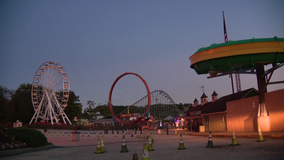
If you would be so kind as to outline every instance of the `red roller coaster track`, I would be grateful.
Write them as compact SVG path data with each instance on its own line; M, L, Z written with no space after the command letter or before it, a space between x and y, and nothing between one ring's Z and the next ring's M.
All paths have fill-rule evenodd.
M111 100L112 94L114 87L118 80L122 78L123 76L130 75L134 75L141 79L141 80L144 84L146 88L147 91L148 101L147 107L145 112L140 118L146 117L145 116L146 114L149 109L149 107L151 103L151 99L150 90L148 85L144 79L139 75L135 73L127 72L123 74L118 77L114 82L111 87L109 94L109 104L110 110L112 114L112 116L115 120L121 124L122 124L136 123L139 119L134 120L136 121L122 121L119 117L118 118L115 114L113 110L112 102Z

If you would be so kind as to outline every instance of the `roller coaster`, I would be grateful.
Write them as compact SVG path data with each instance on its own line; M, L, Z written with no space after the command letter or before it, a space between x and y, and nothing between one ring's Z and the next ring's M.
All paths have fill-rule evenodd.
M155 90L150 93L151 97L151 103L149 109L149 113L154 116L157 120L162 120L167 117L169 116L173 116L181 113L181 112L176 105L172 98L165 92L161 90ZM128 108L124 110L117 114L117 116L122 115L120 114L135 113L140 113L140 115L144 115L142 114L145 113L147 104L148 103L148 99L147 95L142 98L131 105L126 107Z

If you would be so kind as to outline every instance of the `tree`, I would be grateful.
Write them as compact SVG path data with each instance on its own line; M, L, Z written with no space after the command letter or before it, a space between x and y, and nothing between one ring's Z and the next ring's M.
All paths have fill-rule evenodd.
M128 108L125 106L119 105L121 106L113 106L113 111L116 115L117 114L121 112L126 109Z
M66 114L71 121L76 117L79 119L83 118L82 117L82 104L80 103L79 96L76 96L74 92L72 91L70 91L69 94L69 99L67 105L67 106L64 111L65 111Z
M18 89L15 92L7 89L7 88L0 86L0 121L3 122L14 122L17 120L19 120L24 123L28 124L34 114L34 110L31 99L31 94L32 84L28 84L22 83L24 84L19 85ZM77 102L79 102L79 96L76 96L74 92L70 90L68 103L66 109L65 107L65 112L69 119L73 120L75 116L76 117L81 118L82 104Z
M111 117L111 113L110 108L108 105L99 105L101 106L97 106L95 109L96 112L100 112L101 116L102 114L104 118Z
M180 109L180 110L184 112L188 110L189 108L193 106L191 103L183 103L185 104L180 103L175 105Z
M85 109L84 110L84 114L83 112L84 117L82 117L89 120L94 117L96 118L94 119L98 118L96 116L95 104L97 104L93 102L95 101L88 100L87 103L88 107Z
M19 120L22 122L28 124L31 119L34 113L34 111L31 100L31 91L32 85L23 83L24 84L20 84L20 85L13 95L12 94L11 100L8 107L7 108L7 121L14 122L17 120Z
M8 90L6 87L0 86L0 122L6 122L7 116L7 111L8 105L10 100L9 100L12 94L12 91Z

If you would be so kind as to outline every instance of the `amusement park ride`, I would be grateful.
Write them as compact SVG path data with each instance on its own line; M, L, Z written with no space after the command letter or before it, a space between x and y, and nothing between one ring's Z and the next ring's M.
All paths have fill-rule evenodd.
M225 20L224 11L223 15L224 35L225 43L218 44L212 43L209 47L205 47L201 48L190 57L191 65L190 67L195 70L199 74L205 74L209 73L209 78L219 77L219 76L236 74L236 79L237 91L240 91L241 87L239 74L255 74L257 78L258 89L259 93L258 123L264 131L270 131L270 121L265 104L265 94L267 91L267 85L272 84L284 83L284 81L270 82L272 76L274 71L284 65L284 38L272 37L274 38L251 39L235 41L228 41ZM269 65L270 63L273 67L265 71L264 65ZM232 90L233 88L233 82L232 84Z
M139 123L144 120L150 117L150 114L154 116L157 120L161 120L166 117L170 115L173 116L181 113L170 96L165 92L161 90L156 90L150 93L150 90L145 80L139 75L135 73L127 72L117 78L114 82L110 90L109 97L109 104L112 115L116 122L123 124ZM118 80L122 78L122 77L128 75L132 75L136 76L143 82L145 86L148 94L133 104L129 106L124 110L118 113L115 113L113 108L112 101L112 96L113 90Z
M150 90L145 80L139 75L135 73L131 73L127 72L118 77L113 84L110 91L109 96L109 104L113 119L120 124L124 124L139 123L150 117L150 114L159 120L164 118L170 115L175 115L181 113L169 95L163 91L159 90L156 90L150 93ZM69 95L70 86L67 74L64 68L60 64L52 62L44 62L38 69L34 77L33 82L31 94L32 101L35 112L29 124L33 123L38 123L38 119L42 123L59 124L61 120L66 124L66 120L70 125L71 123L64 111L67 106ZM147 91L147 95L131 105L126 109L119 113L115 113L112 104L112 93L115 85L119 79L127 75L132 75L136 76L143 82L145 86Z
M40 118L41 122L50 122L52 126L55 122L58 124L61 118L66 125L66 120L70 125L71 123L64 111L67 106L69 96L69 92L70 88L69 81L67 74L63 66L58 63L50 62L44 62L38 69L35 74L33 81L31 93L31 98L35 113L29 123L30 125L34 120L35 124Z
M217 44L213 44L208 47L201 48L190 57L191 64L190 67L195 70L197 74L205 74L209 73L210 76L207 78L212 78L226 75L231 74L255 74L257 78L259 97L258 125L262 127L264 131L269 131L270 125L270 121L269 116L266 109L265 102L265 96L264 96L267 91L267 85L272 84L284 83L284 81L270 82L272 76L274 71L284 65L284 38L273 37L275 38L250 39L235 41L229 41L226 43ZM270 63L273 67L265 71L264 65L269 65Z

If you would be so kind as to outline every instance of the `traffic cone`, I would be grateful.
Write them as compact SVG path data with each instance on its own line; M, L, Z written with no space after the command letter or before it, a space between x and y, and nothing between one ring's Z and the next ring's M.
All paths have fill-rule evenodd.
M257 142L260 142L265 141L262 135L260 127L258 125L258 138Z
M182 139L182 134L180 134L180 139L179 146L178 150L182 150L186 149L184 145L183 138Z
M151 137L151 142L154 143L154 142L151 132L149 136Z
M237 142L234 131L233 129L232 134L232 142L231 146L239 145Z
M149 155L147 145L145 142L143 148L143 153L142 160L149 160Z
M101 148L100 139L98 137L98 141L96 150L95 154L101 154L102 153Z
M154 151L151 138L150 136L148 139L148 151Z
M123 153L128 152L127 147L125 143L125 140L123 135L123 139L120 153Z
M101 151L102 153L106 152L103 140L103 138L101 138Z
M206 147L207 148L214 148L213 145L212 139L211 132L209 132L209 136L208 143Z

